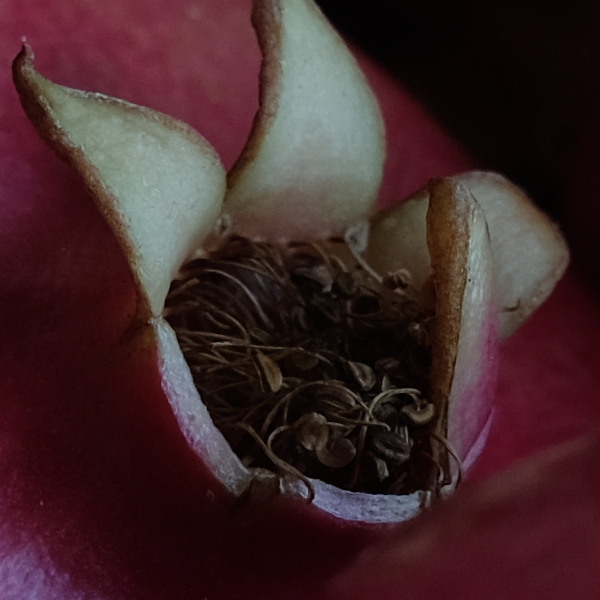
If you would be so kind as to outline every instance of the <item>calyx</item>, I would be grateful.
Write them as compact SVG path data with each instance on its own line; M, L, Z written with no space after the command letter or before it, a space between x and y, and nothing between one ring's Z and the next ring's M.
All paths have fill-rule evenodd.
M260 108L244 151L228 177L211 146L188 126L161 113L100 94L77 91L48 81L35 70L33 52L26 45L14 62L14 79L24 107L41 136L76 170L121 245L137 286L139 304L133 323L145 340L156 348L164 393L190 446L232 494L241 495L260 480L240 461L213 423L199 395L172 328L162 316L170 284L189 257L202 252L223 213L236 234L280 244L298 240L313 241L343 235L361 222L367 223L361 255L383 276L407 269L420 296L434 299L435 322L431 340L430 400L435 409L434 428L467 470L482 450L493 415L495 362L500 338L508 336L547 297L568 263L568 251L556 227L529 201L523 192L497 174L475 172L431 181L410 200L372 215L383 171L385 141L381 116L375 99L349 51L311 0L254 0L254 22L263 54ZM400 521L416 514L430 495L427 489L399 497L347 492L314 479L314 505L341 518L366 521ZM306 495L298 481L283 480L279 491ZM457 482L458 470L453 469L449 489ZM449 462L448 455L433 458Z

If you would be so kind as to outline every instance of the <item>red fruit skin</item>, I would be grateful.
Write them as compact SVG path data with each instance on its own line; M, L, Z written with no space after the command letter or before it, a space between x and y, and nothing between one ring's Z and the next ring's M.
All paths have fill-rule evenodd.
M0 5L0 52L5 69L0 81L2 121L0 127L0 520L0 599L212 599L325 597L329 579L387 531L337 522L298 502L283 500L263 506L234 505L187 447L161 390L154 352L130 326L136 299L128 269L111 235L73 175L38 139L24 117L10 80L9 65L25 35L36 49L40 71L64 84L123 97L182 118L204 134L230 165L243 144L256 106L259 55L249 23L249 1L134 0L75 3L65 0L22 2L8 0ZM527 454L589 430L600 415L597 399L599 313L578 281L570 276L556 295L507 346L501 371L496 422L474 476L483 477ZM429 178L464 170L470 163L457 147L395 83L370 62L363 61L382 103L388 126L390 154L381 201L402 198ZM469 556L469 536L458 550L442 543L437 551ZM406 575L400 568L387 583L400 594ZM552 532L557 525L541 513L538 532ZM512 513L484 512L489 527ZM440 507L419 521L438 528ZM461 492L447 503L459 518L462 509ZM415 596L429 584L414 579L408 594ZM510 542L519 545L521 530L510 527ZM505 581L492 578L490 585L501 589Z
M600 312L596 299L587 284L579 279L572 269L559 284L549 299L502 348L495 418L488 443L480 460L470 474L470 478L478 479L507 467L519 459L594 430L600 422L600 374L596 366L600 363Z
M440 597L468 600L534 599L559 600L566 598L593 600L598 597L600 578L597 563L600 529L598 458L600 451L600 429L594 433L569 442L540 455L480 485L465 485L458 496L430 514L418 517L383 543L366 550L360 558L333 581L329 591L332 597L347 600L370 598L389 600L400 598L422 600Z

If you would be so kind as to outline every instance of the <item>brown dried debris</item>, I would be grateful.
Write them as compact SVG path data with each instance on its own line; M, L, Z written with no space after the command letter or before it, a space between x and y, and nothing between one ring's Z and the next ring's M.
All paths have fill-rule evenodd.
M291 243L283 247L232 236L207 257L189 262L172 286L164 314L174 328L201 395L217 425L246 465L298 477L310 486L309 478L316 478L353 491L402 494L429 487L431 481L445 479L430 455L437 436L430 428L436 410L427 400L430 363L429 334L433 314L419 305L417 292L410 286L410 274L403 271L382 276L372 272L360 256L360 231L354 231L344 240L337 238L321 244Z

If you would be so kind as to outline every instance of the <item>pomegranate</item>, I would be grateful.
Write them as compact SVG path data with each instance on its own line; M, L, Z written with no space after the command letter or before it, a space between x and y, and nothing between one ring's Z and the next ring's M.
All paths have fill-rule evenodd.
M223 188L222 174L212 151L179 123L120 102L73 92L49 83L36 73L27 49L16 63L16 78L26 107L39 129L78 170L118 238L119 247L90 207L72 176L61 173L74 193L56 205L62 212L29 194L29 204L8 214L20 224L29 205L37 216L26 227L29 246L17 244L23 228L7 236L7 248L19 248L19 259L8 263L12 298L26 298L25 304L7 304L6 364L13 367L6 383L10 409L6 422L7 489L4 582L6 593L45 597L190 597L200 594L222 597L294 597L320 590L328 577L383 531L365 523L401 519L418 511L423 500L347 492L314 482L314 502L307 504L301 487L278 483L276 494L246 493L256 479L210 424L173 337L160 315L168 285L193 244L198 245L216 221ZM551 224L525 201L522 193L494 174L468 174L452 179L433 180L409 206L415 214L429 210L425 243L404 208L393 207L371 218L369 248L353 241L352 221L366 218L375 194L358 194L369 205L348 217L323 212L322 236L345 235L380 273L397 272L396 256L406 265L405 253L376 249L391 246L390 225L414 230L415 265L409 264L412 276L434 284L436 313L431 367L437 422L468 467L481 450L488 430L492 394L480 390L490 383L489 366L495 352L496 305L501 309L501 331L507 333L541 301L564 266L564 249ZM185 194L173 196L170 217L155 213L150 236L144 211L128 210L128 187L155 175L171 191L197 175L178 170L194 151L203 167L193 190L214 194L199 207ZM508 198L510 210L533 216L533 242L545 247L546 238L557 248L556 259L522 265L505 239L516 223L504 215L495 198ZM160 140L177 153L191 137L194 142L173 156L159 144L159 162L127 160L121 137L131 124L131 135L142 137L141 153ZM260 117L231 188L244 172L252 179L253 160L265 146ZM254 225L246 232L243 202L231 197L232 228L244 234L261 238ZM283 6L283 21L268 25L286 31L286 4L259 2L263 23L272 21ZM175 213L173 228L184 234L159 247L155 235ZM45 259L34 279L17 269L29 255L33 264ZM287 207L275 228L278 243L285 234ZM139 165L147 170L133 184L128 168ZM46 198L61 181L48 178L42 188ZM75 127L65 122L77 112L72 99L83 102ZM272 205L265 203L259 222L268 226ZM82 126L94 132L90 142L78 137ZM111 120L121 118L114 106L128 114L111 130ZM281 123L303 129L287 116ZM276 158L281 148L278 142L270 151ZM428 243L432 264L424 263ZM466 317L478 325L465 329ZM267 66L278 58L267 53ZM167 131L151 129L158 121ZM121 259L121 251L129 260L129 269Z

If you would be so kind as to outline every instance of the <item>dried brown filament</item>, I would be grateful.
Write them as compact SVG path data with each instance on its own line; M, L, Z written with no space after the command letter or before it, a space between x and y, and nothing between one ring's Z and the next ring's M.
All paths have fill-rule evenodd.
M376 493L403 494L429 487L431 481L445 481L445 475L437 476L439 466L430 459L437 434L431 430L435 409L427 399L430 362L429 332L434 314L422 307L405 271L379 276L361 259L354 239L336 239L321 244L295 243L284 246L255 242L239 237L230 237L207 257L189 262L172 286L164 313L175 330L197 386L215 422L247 467L269 468L278 474L320 479L349 490Z

